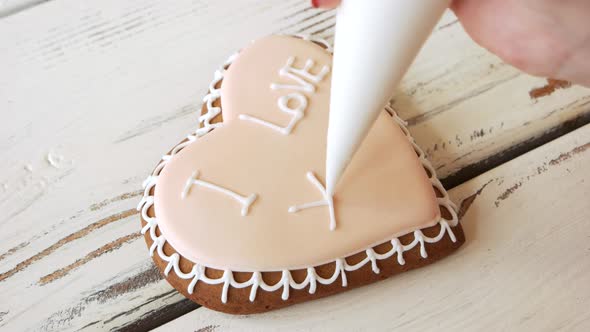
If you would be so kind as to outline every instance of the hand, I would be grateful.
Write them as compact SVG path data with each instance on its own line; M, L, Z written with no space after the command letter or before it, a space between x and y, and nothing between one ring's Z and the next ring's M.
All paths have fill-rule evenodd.
M532 75L562 79L590 87L590 1L585 0L453 0L451 7L467 32L475 42L498 56L506 62ZM312 0L313 7L335 8L341 0Z

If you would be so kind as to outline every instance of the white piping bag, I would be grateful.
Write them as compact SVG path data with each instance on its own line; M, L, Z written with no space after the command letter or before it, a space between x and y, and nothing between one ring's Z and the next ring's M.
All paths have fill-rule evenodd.
M337 184L341 176L379 114L390 100L396 87L444 11L450 5L450 0L343 0L337 11L335 33L335 43L332 76L329 121L327 140L326 181L328 195L333 195Z

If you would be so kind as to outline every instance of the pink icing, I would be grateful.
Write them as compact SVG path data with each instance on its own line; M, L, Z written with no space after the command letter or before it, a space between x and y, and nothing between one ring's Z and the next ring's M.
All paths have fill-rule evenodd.
M306 59L317 62L311 71L315 73L324 65L331 66L331 55L313 43L290 37L272 36L257 41L242 51L226 73L221 89L224 124L185 148L170 161L161 173L155 189L155 211L160 229L168 241L180 254L194 262L216 268L237 271L270 271L301 268L323 264L347 256L417 229L434 225L440 218L440 211L430 182L406 136L385 111L381 114L342 178L334 197L337 226L336 231L329 231L328 207L319 207L292 213L287 211L290 206L322 199L320 192L306 179L306 172L313 171L322 183L325 178L324 170L330 75L318 83L314 93L303 92L308 101L304 117L287 136L255 123L238 119L238 115L246 113L280 125L286 125L291 117L280 111L277 105L278 98L293 91L269 89L271 83L293 83L278 74L290 56L296 56L295 67L302 67ZM200 178L245 196L255 193L259 196L251 206L247 216L241 216L239 202L207 188L194 185L186 199L181 199L181 193L187 180L196 169L200 172Z

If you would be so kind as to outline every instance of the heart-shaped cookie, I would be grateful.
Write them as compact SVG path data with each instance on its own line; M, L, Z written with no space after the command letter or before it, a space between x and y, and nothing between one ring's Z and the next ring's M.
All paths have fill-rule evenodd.
M460 246L464 240L455 209L422 151L417 147L403 123L390 109L383 111L344 174L333 197L327 196L323 185L330 82L331 55L326 43L285 36L271 36L256 41L230 59L216 74L205 101L201 127L166 155L145 183L145 194L139 206L145 236L156 264L162 269L170 283L187 297L213 309L230 313L249 313L265 311L323 296L375 281L396 273L427 264L445 256ZM223 123L212 121L222 115Z

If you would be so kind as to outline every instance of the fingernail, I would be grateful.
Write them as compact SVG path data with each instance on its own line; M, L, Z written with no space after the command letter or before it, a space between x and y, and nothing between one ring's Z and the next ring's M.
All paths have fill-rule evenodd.
M312 7L317 8L319 8L319 0L311 0L311 3Z

